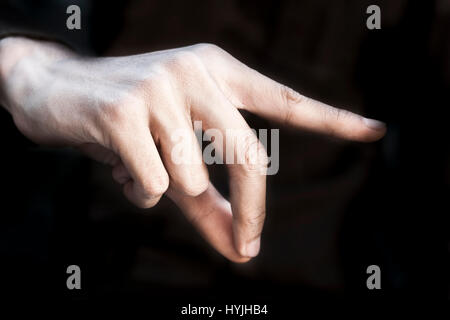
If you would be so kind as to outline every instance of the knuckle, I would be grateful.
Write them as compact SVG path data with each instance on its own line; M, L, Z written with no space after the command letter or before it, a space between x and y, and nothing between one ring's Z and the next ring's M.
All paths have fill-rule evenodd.
M134 204L138 207L143 209L152 207L157 204L160 198L161 197L153 197L151 196L135 190L133 186L133 182L129 180L123 187L123 191L126 197Z
M298 104L302 102L305 98L304 96L287 86L283 85L280 85L279 89L279 93L282 99L285 101L286 105Z
M298 105L304 102L306 98L297 92L290 88L284 85L279 85L279 95L283 103L280 106L280 113L284 115L284 124L290 124L294 113L294 106Z
M239 221L242 225L248 229L250 229L250 232L255 235L259 235L260 231L265 219L266 214L264 209L260 209L254 214L250 216L242 218L242 219L243 220Z
M191 50L184 49L174 53L171 58L167 60L165 64L165 68L170 74L174 74L178 75L197 69L201 63L201 61L197 54Z
M182 50L176 53L174 59L179 62L183 64L192 62L196 62L198 60L198 56L192 51L190 50Z
M268 156L264 147L256 136L252 134L253 135L247 135L243 140L241 145L243 157L243 165L246 172L251 173L258 173L263 174L266 172L268 163Z
M224 51L217 45L210 43L200 43L195 45L194 44L194 49L198 52L208 54L217 54Z
M324 117L325 121L340 121L344 120L349 117L350 113L347 111L343 109L331 107L326 107L324 110Z
M167 176L165 175L156 175L158 176L154 176L147 180L142 181L142 186L145 193L147 197L151 198L158 197L164 194L167 190L169 186L169 180Z
M339 127L338 123L343 123L343 121L345 121L350 118L351 114L349 111L343 109L331 107L324 107L323 112L323 123L327 131L331 134L335 134Z
M215 64L222 64L235 60L229 53L220 47L214 44L208 43L200 43L193 46L193 50L199 57L207 59L210 63Z

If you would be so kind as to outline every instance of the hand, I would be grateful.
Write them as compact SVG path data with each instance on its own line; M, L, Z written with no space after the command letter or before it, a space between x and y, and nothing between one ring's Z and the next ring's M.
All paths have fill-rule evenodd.
M16 125L22 133L35 142L43 144L76 146L98 161L111 165L113 178L120 183L127 198L139 207L146 208L154 206L166 191L208 241L223 255L236 262L245 262L258 254L265 213L265 175L260 173L265 171L267 157L256 136L252 136L233 149L233 153L244 151L245 163L228 165L230 181L230 203L219 194L209 181L208 174L192 128L193 121L201 121L204 129L214 128L223 132L227 129L250 129L238 111L242 109L288 125L333 135L342 138L361 141L373 141L382 137L386 130L382 123L312 100L264 76L240 62L223 50L213 45L205 44L132 56L104 58L83 58L56 44L19 38L8 38L0 41L0 66L1 100L12 115ZM188 164L177 165L170 157L175 144L170 135L179 128L185 128L192 142L187 148L194 148L193 157L198 160ZM221 145L216 145L224 155L227 150ZM248 159L259 159L256 163Z

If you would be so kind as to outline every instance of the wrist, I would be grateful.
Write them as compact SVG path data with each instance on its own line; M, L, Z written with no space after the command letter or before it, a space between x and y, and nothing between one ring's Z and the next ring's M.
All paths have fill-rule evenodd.
M20 61L23 61L27 56L31 55L31 51L30 40L19 37L7 37L0 40L0 103L12 114L11 97L11 93L12 89L10 84L13 72L18 70L16 68ZM19 77L19 72L15 72L15 78Z
M51 42L35 40L21 37L7 37L0 40L0 102L11 114L22 99L19 92L23 93L26 88L35 87L33 83L38 83L45 79L45 73L41 72L51 63L62 58L72 55L65 47ZM23 90L16 90L20 88Z
M11 44L14 40L15 37L11 38L12 37L8 37L0 39L0 104L8 109L6 101L6 81L8 77L10 71L15 64L14 57L14 52L11 52Z

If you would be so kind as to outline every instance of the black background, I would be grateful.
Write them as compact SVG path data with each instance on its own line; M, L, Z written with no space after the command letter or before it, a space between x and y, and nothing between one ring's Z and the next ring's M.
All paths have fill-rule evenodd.
M25 301L31 299L83 303L112 300L116 303L143 301L154 310L166 311L167 318L175 317L180 307L189 304L268 304L272 316L293 312L300 303L348 300L383 301L414 300L431 301L447 291L448 252L442 245L448 226L446 222L450 178L448 130L449 86L449 8L438 1L401 1L400 10L382 1L316 1L264 1L236 1L234 8L246 19L234 19L235 12L221 2L189 4L171 1L140 5L149 10L149 17L139 13L139 6L134 1L109 7L101 2L92 10L93 20L86 19L92 28L88 37L81 37L73 43L101 55L136 53L202 42L216 43L249 65L300 91L331 104L342 104L367 116L385 121L388 127L387 137L371 145L343 142L285 128L281 130L281 165L279 174L268 178L268 237L277 242L263 241L261 255L249 270L255 274L248 276L244 266L235 266L211 251L167 199L147 216L127 203L108 175L108 170L72 150L37 147L20 135L6 111L2 110L1 135L2 151L1 155L2 183L0 224L1 290L11 300ZM331 214L316 226L311 222L312 238L298 238L299 250L293 253L285 247L296 248L296 237L270 227L291 219L293 227L302 222L292 217L312 207L311 219L335 208L325 200L337 191L326 181L345 180L361 182L344 194L350 198L342 211ZM337 216L334 228L336 236L332 252L337 258L329 268L340 270L339 281L311 280L295 260L322 249L320 244L328 235L319 225ZM365 28L365 8L370 4L379 4L382 11L382 29L370 31ZM71 264L80 265L82 272L82 291L69 291L66 287L66 267ZM366 287L366 267L373 263L382 269L382 290L369 291ZM304 155L322 159L329 164L305 165L312 173L296 174ZM219 190L227 192L226 177L220 168L210 168ZM325 26L336 18L349 25L330 37ZM275 124L246 115L253 127L279 127ZM310 21L286 26L286 13L297 7L293 21ZM333 56L347 55L347 67L335 67ZM231 22L232 28L202 25L215 20ZM328 69L332 71L347 70L347 77L320 75ZM351 52L339 52L339 43L349 43L355 43ZM290 37L299 42L286 46L282 40ZM359 165L356 176L342 174ZM312 268L322 268L319 260L311 259ZM324 71L307 67L320 65L322 56ZM44 10L37 21L52 13ZM349 92L356 92L360 100L354 100ZM312 184L317 195L308 195ZM187 232L181 236L174 235L179 229ZM11 2L3 7L11 11ZM148 24L135 29L144 20ZM324 151L328 146L333 152Z

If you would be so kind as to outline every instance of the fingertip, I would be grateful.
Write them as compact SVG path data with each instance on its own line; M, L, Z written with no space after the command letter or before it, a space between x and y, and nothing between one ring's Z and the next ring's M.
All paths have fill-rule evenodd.
M245 255L252 258L257 256L259 254L260 248L260 239L259 237L247 243L245 249Z
M255 257L259 254L260 250L261 237L259 236L251 240L245 240L239 237L239 234L236 232L234 232L234 240L237 253L241 256L250 259Z
M248 262L252 259L249 257L235 256L237 257L228 257L228 259L234 263L241 264L243 264Z
M364 123L366 129L366 133L363 137L362 141L367 142L372 142L376 141L380 139L386 134L387 128L386 124L383 122L374 119L366 118L362 118L362 122Z
M231 261L235 263L241 264L249 262L254 257L249 256L244 245L241 249L236 245L229 249L231 249L232 250L227 250L227 252L223 252L224 256ZM259 247L258 250L259 252Z
M364 124L369 128L373 130L380 131L385 131L386 129L386 124L383 122L378 120L367 118L364 117L363 120Z

